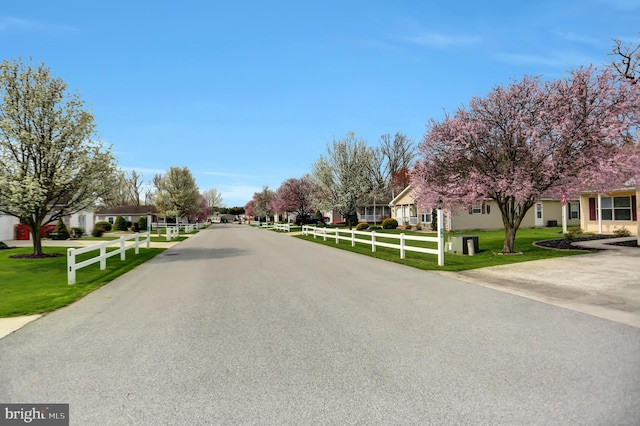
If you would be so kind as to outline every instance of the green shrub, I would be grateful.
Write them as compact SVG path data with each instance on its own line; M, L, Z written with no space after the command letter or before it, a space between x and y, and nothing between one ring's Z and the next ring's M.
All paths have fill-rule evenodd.
M92 236L95 237L102 237L105 232L105 229L101 226L95 226L92 232Z
M83 234L84 236L84 229L80 227L72 227L71 234L72 237L75 238L80 238Z
M356 214L348 216L345 220L345 224L348 226L357 226L358 222L358 218Z
M416 230L419 231L423 230L422 229L422 226L419 222L416 226Z
M5 243L1 241L0 242L0 250L3 249L7 249L9 248L6 243Z
M368 229L372 231L381 230L382 228L382 227L377 225L375 226L368 227L370 228Z
M103 230L103 232L110 232L112 228L112 224L109 222L105 221L101 221L96 223L95 223L94 227L101 227Z
M142 216L142 217L139 218L137 224L138 222L138 229L144 231L142 232L146 232L147 228L147 217Z
M128 231L127 222L122 216L118 216L115 221L113 228L116 231Z
M572 227L568 229L566 235L565 233L565 238L569 240L571 240L575 238L583 233L582 229L579 227Z
M361 222L357 224L356 229L357 230L365 230L369 228L369 224L365 222Z
M627 237L631 236L631 234L629 230L628 230L624 227L623 227L619 229L615 229L613 232L614 237L618 237L616 238L623 237Z
M392 218L387 218L389 219L385 219L382 223L382 227L385 229L396 229L398 226L398 221Z
M55 228L52 233L53 234L53 239L60 240L64 240L69 239L70 235L70 234L66 226L62 220L63 219L59 219L57 223Z

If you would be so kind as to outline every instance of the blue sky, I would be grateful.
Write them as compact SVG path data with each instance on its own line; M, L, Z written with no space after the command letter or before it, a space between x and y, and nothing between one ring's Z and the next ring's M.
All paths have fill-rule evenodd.
M374 147L382 134L401 132L419 142L430 119L440 120L476 96L485 96L491 89L527 75L542 75L550 80L564 75L568 70L592 64L602 66L611 60L612 38L640 44L640 0L540 0L533 2L493 1L314 1L85 1L24 1L5 2L0 9L0 60L20 57L44 63L83 98L95 116L98 137L111 145L121 167L142 173L145 181L173 166L190 168L201 191L216 187L227 206L244 206L265 184L275 190L283 180L309 173L314 162L326 152L327 144L351 131Z

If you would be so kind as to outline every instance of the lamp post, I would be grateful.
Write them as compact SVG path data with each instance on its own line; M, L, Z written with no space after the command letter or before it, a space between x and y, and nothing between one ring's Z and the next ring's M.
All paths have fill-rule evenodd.
M437 203L437 214L438 236L438 266L444 266L444 236L443 213L443 202L440 198Z

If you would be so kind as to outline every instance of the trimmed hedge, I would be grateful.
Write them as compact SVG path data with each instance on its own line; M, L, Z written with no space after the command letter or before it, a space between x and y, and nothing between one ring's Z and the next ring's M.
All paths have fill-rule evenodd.
M383 220L382 225L383 229L395 229L398 227L398 223L397 220L390 218Z
M112 228L112 224L109 222L105 221L101 221L96 223L95 223L94 227L100 227L102 228L104 232L110 232Z
M128 229L127 222L123 216L118 216L115 221L113 228L116 231L127 231Z
M362 223L358 223L356 227L356 230L365 230L369 228L369 224L365 222L360 222Z

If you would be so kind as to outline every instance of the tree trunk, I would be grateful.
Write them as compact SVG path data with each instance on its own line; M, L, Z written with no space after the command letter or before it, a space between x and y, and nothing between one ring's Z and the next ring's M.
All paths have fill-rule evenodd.
M509 254L514 253L515 240L517 228L509 224L505 224L505 238L503 248L503 254Z
M33 245L33 256L43 256L42 246L41 227L32 225L28 225L31 233Z

